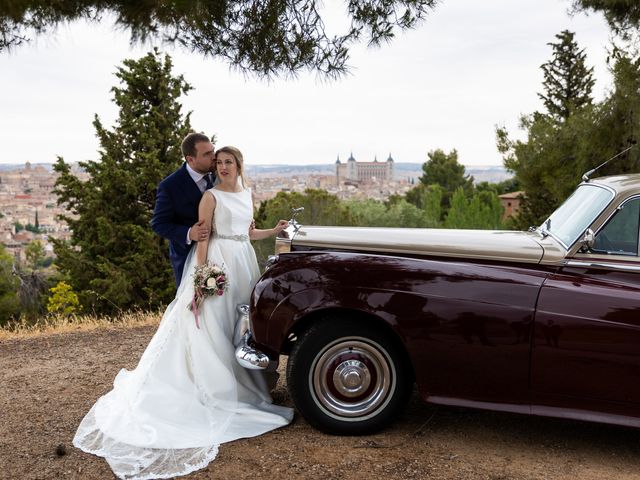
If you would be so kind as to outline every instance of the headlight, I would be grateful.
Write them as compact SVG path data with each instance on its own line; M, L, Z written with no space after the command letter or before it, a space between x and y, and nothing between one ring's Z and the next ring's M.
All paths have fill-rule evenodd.
M270 255L267 260L265 267L265 271L266 271L278 261L278 255Z
M275 241L275 254L277 255L283 253L287 253L291 251L291 240L287 238L283 238L277 237Z
M290 224L287 228L281 231L277 236L275 240L275 254L286 253L291 252L291 243L294 236L295 236L296 230L294 226Z

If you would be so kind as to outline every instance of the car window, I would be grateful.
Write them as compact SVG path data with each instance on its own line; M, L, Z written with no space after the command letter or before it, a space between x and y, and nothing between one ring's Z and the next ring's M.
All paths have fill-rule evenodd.
M618 254L625 255L638 255L638 247L640 227L640 198L635 198L624 203L621 207L600 231L596 234L593 251L600 253Z
M581 184L571 196L545 221L540 230L551 235L568 248L579 238L613 198L614 193L596 184Z

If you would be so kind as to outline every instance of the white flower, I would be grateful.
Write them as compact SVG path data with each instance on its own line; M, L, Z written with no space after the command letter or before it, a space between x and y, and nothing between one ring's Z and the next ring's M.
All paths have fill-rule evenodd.
M209 277L206 282L206 286L209 288L213 288L216 287L216 278L214 277Z

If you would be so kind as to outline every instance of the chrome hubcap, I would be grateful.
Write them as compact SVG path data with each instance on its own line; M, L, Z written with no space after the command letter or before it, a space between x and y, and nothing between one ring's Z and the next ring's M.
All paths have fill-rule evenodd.
M349 398L356 397L366 390L369 386L371 382L371 375L365 363L358 360L347 360L338 365L333 374L333 383L337 391L344 396Z
M329 416L343 420L360 421L374 415L390 401L390 393L395 388L396 376L393 363L385 349L371 340L359 337L341 339L329 345L316 356L311 368L310 385L314 400Z

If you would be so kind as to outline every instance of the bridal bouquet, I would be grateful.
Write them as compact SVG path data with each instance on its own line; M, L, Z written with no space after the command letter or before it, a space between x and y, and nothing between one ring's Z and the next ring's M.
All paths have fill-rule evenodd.
M205 298L211 296L222 296L229 286L228 277L223 269L217 265L206 262L202 265L196 266L193 276L194 287L195 291L192 301L188 308L194 312L196 325L199 328L198 310L200 305Z

